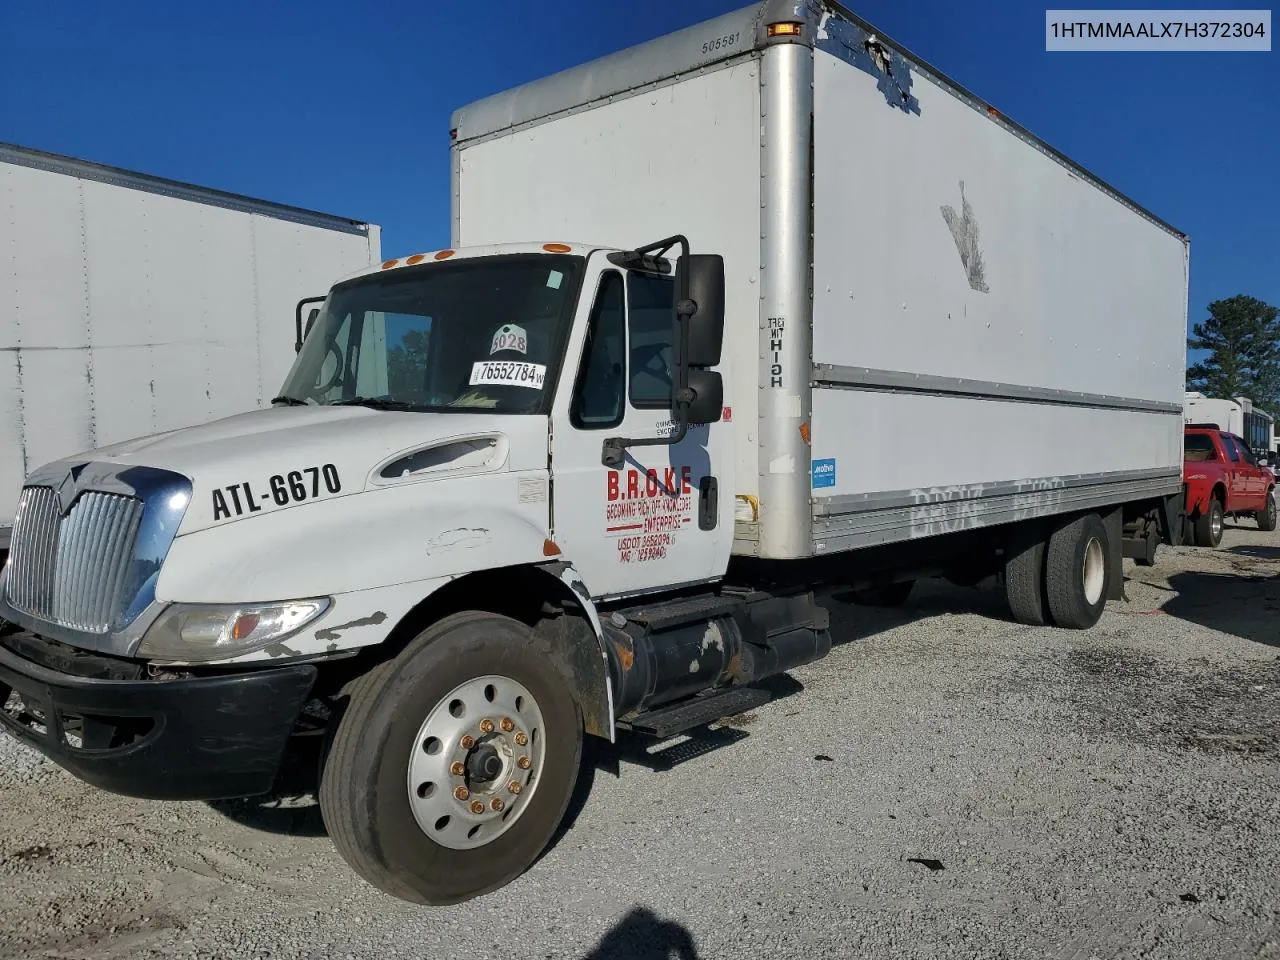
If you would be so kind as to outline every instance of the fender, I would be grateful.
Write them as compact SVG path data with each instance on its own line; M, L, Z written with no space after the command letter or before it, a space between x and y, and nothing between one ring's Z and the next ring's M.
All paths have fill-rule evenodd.
M571 625L549 621L535 633L535 639L540 639L551 648L550 652L559 659L576 686L587 732L614 742L616 737L612 680L599 613L583 580L572 564L564 560L539 564L539 569L557 578L583 611L583 617L563 618L558 620L585 621L591 632L592 643L582 628L574 635Z

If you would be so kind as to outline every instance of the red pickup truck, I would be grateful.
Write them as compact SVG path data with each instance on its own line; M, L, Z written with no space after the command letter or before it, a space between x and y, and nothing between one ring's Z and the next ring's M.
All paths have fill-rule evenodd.
M1225 516L1252 516L1262 531L1274 531L1277 526L1277 504L1273 493L1276 483L1275 475L1269 469L1262 467L1240 437L1221 430L1215 424L1188 424L1184 431L1184 481L1186 485L1186 508L1192 542L1196 545L1216 547L1221 541Z

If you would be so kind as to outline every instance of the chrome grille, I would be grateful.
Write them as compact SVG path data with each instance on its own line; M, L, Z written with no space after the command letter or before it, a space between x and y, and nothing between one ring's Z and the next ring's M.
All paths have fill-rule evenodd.
M82 492L66 516L60 516L58 496L50 486L24 487L13 529L6 589L8 602L19 612L69 628L92 633L106 633L123 610L123 590L132 565L135 542L143 513L143 503L133 497L96 491Z

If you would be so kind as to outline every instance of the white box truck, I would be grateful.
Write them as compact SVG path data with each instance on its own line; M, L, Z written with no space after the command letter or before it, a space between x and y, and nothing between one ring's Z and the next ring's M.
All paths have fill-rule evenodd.
M325 736L318 799L335 845L361 877L410 902L453 903L498 888L529 867L557 830L574 786L585 736L613 739L620 729L664 739L763 703L762 679L826 655L831 645L824 590L852 588L869 603L902 603L919 576L1001 577L1017 621L1087 629L1122 590L1122 561L1180 536L1187 243L1183 236L837 5L765 2L463 108L453 122L454 245L394 259L335 283L271 409L78 455L38 468L27 478L0 601L12 628L0 638L0 692L11 694L3 722L82 778L111 790L176 799L269 791L289 739L303 731Z
M294 357L293 311L300 298L326 289L335 277L381 260L378 226L241 196L0 142L0 270L0 490L0 550L7 549L18 492L29 469L75 452L268 405Z

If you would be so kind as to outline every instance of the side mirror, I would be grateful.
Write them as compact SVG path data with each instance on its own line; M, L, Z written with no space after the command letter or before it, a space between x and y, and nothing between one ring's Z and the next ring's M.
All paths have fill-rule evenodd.
M684 321L688 328L687 352L684 358L689 367L709 367L717 365L721 361L725 312L725 279L723 257L717 254L692 254L680 260L679 272L685 275L676 277L676 291L682 291L695 309Z
M688 405L686 417L688 424L700 425L718 422L722 416L723 406L723 384L721 374L714 371L697 369L689 371L689 389L693 396Z

